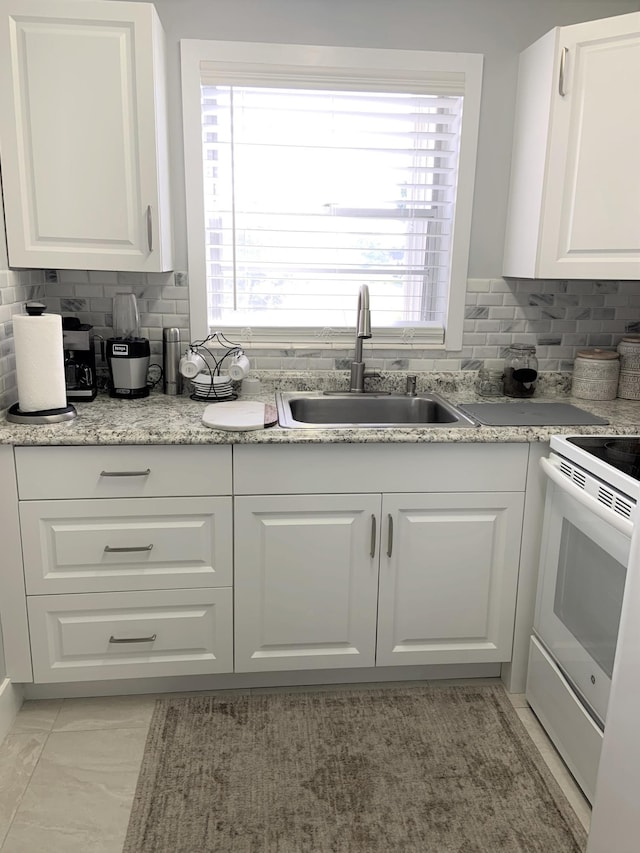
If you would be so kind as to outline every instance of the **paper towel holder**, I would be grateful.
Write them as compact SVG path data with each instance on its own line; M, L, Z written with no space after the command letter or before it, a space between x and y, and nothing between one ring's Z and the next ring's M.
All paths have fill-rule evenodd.
M32 424L49 424L67 421L73 419L77 416L77 412L74 406L70 404L64 407L52 409L29 412L21 412L19 408L19 404L15 403L9 409L6 415L6 420L13 423ZM26 313L31 316L41 316L46 309L44 304L37 302L29 302L25 304Z

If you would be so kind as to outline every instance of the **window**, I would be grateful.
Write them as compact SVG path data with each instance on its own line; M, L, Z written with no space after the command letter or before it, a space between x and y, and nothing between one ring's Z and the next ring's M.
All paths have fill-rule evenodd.
M192 335L199 338L215 328L250 341L318 345L319 338L341 344L352 339L357 291L362 283L369 285L376 344L405 342L459 349L461 342L482 60L475 55L298 46L186 41L181 43Z

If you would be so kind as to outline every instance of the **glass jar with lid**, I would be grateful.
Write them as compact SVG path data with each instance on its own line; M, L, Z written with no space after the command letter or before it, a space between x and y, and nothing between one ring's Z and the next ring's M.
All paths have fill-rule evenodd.
M513 343L508 348L505 359L504 380L504 395L519 398L534 396L538 374L538 362L534 345L523 343Z

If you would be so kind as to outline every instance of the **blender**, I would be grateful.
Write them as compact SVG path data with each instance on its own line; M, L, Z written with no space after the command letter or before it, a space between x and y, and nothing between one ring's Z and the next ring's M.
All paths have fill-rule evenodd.
M140 336L139 316L136 297L134 293L117 293L113 302L114 337L107 340L107 360L110 378L110 396L125 399L134 399L149 396L147 380L150 356L150 345L148 339Z

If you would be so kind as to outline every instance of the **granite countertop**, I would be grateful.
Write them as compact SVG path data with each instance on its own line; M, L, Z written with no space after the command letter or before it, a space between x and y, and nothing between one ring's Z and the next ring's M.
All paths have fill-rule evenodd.
M609 420L609 426L488 427L463 428L447 427L368 429L283 429L278 426L246 432L234 432L209 429L200 421L207 403L191 400L189 396L171 397L155 392L145 399L132 401L113 399L101 392L94 402L75 404L78 414L74 420L54 425L23 425L0 421L0 444L34 446L43 445L199 444L325 443L522 442L548 441L552 434L615 435L640 435L640 401L615 400L599 403L570 397L570 378L565 374L542 374L534 400L570 403ZM262 385L260 394L240 399L253 399L273 404L276 387L282 390L338 390L346 387L344 376L334 372L295 374L297 373L260 374ZM418 376L418 391L435 391L453 404L483 401L504 401L509 399L480 397L476 392L473 372L445 374L422 374ZM377 382L385 390L404 390L405 374L386 373Z

